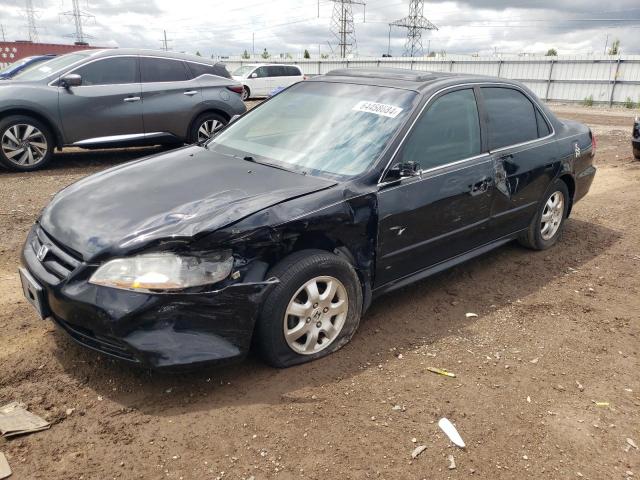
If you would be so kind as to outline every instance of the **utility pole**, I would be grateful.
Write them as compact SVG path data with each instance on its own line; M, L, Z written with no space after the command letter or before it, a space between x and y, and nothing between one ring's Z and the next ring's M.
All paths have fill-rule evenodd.
M424 17L424 0L410 0L410 7L408 16L389 24L389 25L408 29L407 38L405 45L404 56L414 57L423 55L422 36L422 30L438 30L437 26Z
M169 44L172 40L167 38L167 34L166 30L163 30L163 38L161 39L162 47L163 50L166 51L170 50L169 45Z
M345 58L349 55L357 51L357 44L356 40L352 6L355 5L367 5L363 0L332 0L334 5L331 23L331 32L336 39L338 44L340 57Z
M81 11L79 4L79 0L72 0L72 10L60 14L73 20L75 27L75 34L66 35L75 39L75 45L86 45L88 44L86 40L93 37L85 33L83 29L83 18L96 18L88 12Z
M5 42L6 42L6 38L5 34L4 25L1 25L0 23L0 32L2 36L2 41Z
M31 42L38 42L38 33L35 21L36 12L35 11L32 0L26 0L25 13L27 18L28 38Z
M252 60L255 56L255 32L253 32L252 35Z
M604 49L604 53L606 56L607 52L608 42L609 38L609 34L606 35L606 40Z

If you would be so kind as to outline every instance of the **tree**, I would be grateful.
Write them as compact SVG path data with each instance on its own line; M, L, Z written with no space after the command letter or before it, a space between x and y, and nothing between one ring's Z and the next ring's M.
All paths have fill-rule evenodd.
M557 56L558 54L557 50L554 48L552 48L547 51L546 56Z
M265 47L261 55L261 56L263 59L267 59L270 58L270 54L268 52L266 48Z
M620 40L618 39L616 39L612 44L611 48L609 50L609 55L618 55L620 52Z
M287 52L285 55L286 60L287 59L291 59L293 58L291 54Z
M198 50L196 53L196 57L197 56L201 57L202 56L200 52Z
M321 59L328 59L329 57L329 55L325 53L324 53L322 54L321 55Z
M250 57L250 56L247 50L245 49L241 57L243 58L241 59L249 59Z
M309 52L306 48L304 51L304 53L303 57L306 59L310 59L311 57Z

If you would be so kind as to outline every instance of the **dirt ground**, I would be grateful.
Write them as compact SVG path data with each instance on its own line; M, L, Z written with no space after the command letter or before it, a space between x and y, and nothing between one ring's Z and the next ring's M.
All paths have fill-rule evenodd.
M561 242L550 251L535 253L512 244L457 268L384 297L372 306L351 344L329 358L286 370L274 370L253 357L238 366L178 376L139 371L78 347L48 322L39 320L22 296L16 271L22 242L38 213L55 192L83 176L156 150L150 149L121 152L69 152L59 155L51 169L33 174L0 173L0 405L17 400L54 423L49 430L10 440L0 439L0 446L18 479L290 479L467 479L619 479L640 477L640 452L625 442L630 437L640 447L640 163L632 160L630 142L632 111L554 105L558 115L587 122L598 135L598 174L589 195L576 206ZM467 445L465 451L451 445L436 425L441 416L453 420ZM426 370L430 365L456 372L457 378L440 377ZM427 449L414 460L410 453L419 444ZM450 471L448 456L453 454L457 468ZM466 319L467 311L479 317Z

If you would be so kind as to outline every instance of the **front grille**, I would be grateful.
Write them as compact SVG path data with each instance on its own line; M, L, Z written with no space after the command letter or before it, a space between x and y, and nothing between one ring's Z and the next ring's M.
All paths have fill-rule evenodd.
M37 226L32 241L32 247L37 259L41 263L45 270L60 280L64 280L81 264L81 260L75 257L57 245L52 238L48 236L40 226ZM46 247L45 254L39 256L39 253L43 247Z
M113 338L98 334L87 328L71 324L59 318L54 317L54 321L72 337L77 343L97 351L125 360L132 362L138 362L138 360L132 355L124 344L118 340Z

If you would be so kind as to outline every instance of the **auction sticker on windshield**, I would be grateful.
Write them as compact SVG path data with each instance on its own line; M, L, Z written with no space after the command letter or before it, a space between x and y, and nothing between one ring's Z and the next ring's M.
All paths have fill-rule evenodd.
M354 111L358 111L376 114L379 115L391 118L395 118L401 113L403 109L396 106L378 103L365 101L359 101L353 108Z

